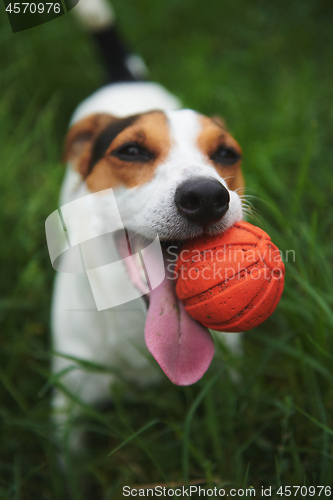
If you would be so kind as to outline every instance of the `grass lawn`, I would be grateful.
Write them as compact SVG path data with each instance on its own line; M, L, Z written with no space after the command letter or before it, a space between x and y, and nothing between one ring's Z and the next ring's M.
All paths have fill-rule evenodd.
M332 4L327 0L236 1L170 0L113 0L120 26L135 50L143 56L154 78L182 98L184 105L207 114L222 114L243 149L247 194L254 208L254 222L268 232L286 257L286 288L275 314L261 326L244 335L244 356L238 360L224 347L217 335L215 360L202 380L192 387L178 388L167 381L157 388L136 392L130 402L124 402L122 385L114 389L114 409L103 414L88 408L89 419L82 422L95 445L90 457L69 461L67 474L72 499L84 498L79 491L80 478L84 476L92 498L121 499L123 486L200 484L209 487L242 488L254 486L258 497L261 486L271 487L273 499L279 486L330 486L333 482L333 256L332 95L333 67ZM64 500L66 487L59 466L48 412L51 392L49 312L54 274L48 258L43 221L57 206L58 193L64 171L60 154L69 119L77 103L104 82L103 68L91 41L77 28L70 13L35 29L12 34L2 2L0 8L0 191L1 195L0 372L0 500ZM240 370L240 382L234 382L228 367Z

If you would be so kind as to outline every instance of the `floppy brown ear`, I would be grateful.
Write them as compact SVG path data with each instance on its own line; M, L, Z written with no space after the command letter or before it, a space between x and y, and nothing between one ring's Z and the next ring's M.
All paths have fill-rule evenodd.
M210 118L214 121L212 122L216 123L219 126L225 130L227 130L227 127L225 122L220 116L216 115L215 115Z
M64 149L63 160L71 162L75 168L77 170L84 176L88 175L92 153L94 140L100 132L112 122L116 119L113 116L105 113L99 113L90 115L78 121L70 128L66 138Z

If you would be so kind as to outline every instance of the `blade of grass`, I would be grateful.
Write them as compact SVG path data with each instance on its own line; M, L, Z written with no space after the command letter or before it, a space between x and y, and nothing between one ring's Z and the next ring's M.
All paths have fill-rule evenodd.
M190 445L189 447L190 434L191 426L193 418L197 409L206 395L211 389L220 377L220 372L216 376L209 380L203 388L195 399L188 411L184 424L183 449L182 467L183 471L183 478L186 485L190 484L189 483L189 453Z
M109 457L113 455L117 452L122 448L135 439L140 435L150 428L157 424L161 423L161 421L157 420L153 420L139 429L133 433L115 448L110 452L108 454Z

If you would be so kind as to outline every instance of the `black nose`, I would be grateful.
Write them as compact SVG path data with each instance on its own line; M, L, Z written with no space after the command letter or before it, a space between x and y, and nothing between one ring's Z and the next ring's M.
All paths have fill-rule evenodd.
M194 223L203 224L210 223L219 220L228 211L230 198L228 190L216 179L199 177L185 181L176 191L175 200L179 212L183 215L190 221Z

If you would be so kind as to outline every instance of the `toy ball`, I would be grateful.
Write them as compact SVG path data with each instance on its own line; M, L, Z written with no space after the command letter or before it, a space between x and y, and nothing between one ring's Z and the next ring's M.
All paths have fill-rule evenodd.
M257 326L267 319L274 311L281 297L284 286L284 267L279 250L272 242L268 234L259 228L249 223L241 221L236 223L223 234L190 240L181 248L175 268L177 278L176 289L177 296L183 303L188 314L203 325L214 330L229 332L239 332L251 329Z

